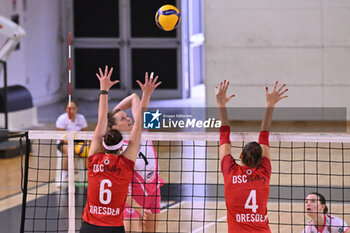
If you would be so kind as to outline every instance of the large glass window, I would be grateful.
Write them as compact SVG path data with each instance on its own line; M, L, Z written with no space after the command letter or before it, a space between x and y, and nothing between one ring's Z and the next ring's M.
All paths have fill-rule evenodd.
M138 83L137 85L136 80L143 80L146 71L150 72L154 72L154 74L159 76L162 81L162 85L159 86L159 89L177 89L177 79L178 75L177 68L177 49L162 49L158 48L156 49L148 48L146 49L132 49L132 80L132 88L134 89L138 88Z
M94 48L96 49L88 48L75 48L75 55L75 88L86 89L95 89L99 87L99 83L96 74L98 71L98 67L102 67L104 68L106 64L110 67L119 67L119 49L102 49ZM111 79L114 80L120 80L120 73L119 69L114 69ZM120 89L120 85L116 85L111 88Z
M201 13L196 12L197 8L203 9L203 0L153 0L149 1L141 0L71 0L71 15L65 15L64 18L73 19L66 29L73 32L72 42L73 54L72 61L73 87L75 95L79 98L93 98L98 91L99 85L95 75L98 68L107 65L115 67L112 78L120 80L121 84L116 86L112 97L119 98L125 97L126 93L141 91L135 80L143 80L145 72L153 72L160 77L162 83L157 92L153 94L153 98L181 98L188 97L188 91L191 86L202 82L203 73L201 72L203 60L195 60L203 55L202 50L194 48L189 39L192 34L202 32ZM157 27L155 21L156 11L165 4L175 5L180 10L182 19L177 29L170 32L165 32ZM191 69L188 64L197 65L198 69ZM188 14L193 15L190 22ZM189 27L189 23L194 25Z
M119 37L119 0L74 0L74 37L94 37L98 38L115 37Z
M168 32L163 31L159 29L155 23L155 15L158 9L163 5L168 4L172 5L176 5L176 0L170 0L165 2L164 0L155 0L147 1L147 3L143 0L131 0L131 37L140 38L144 37L163 38L176 38L176 30Z

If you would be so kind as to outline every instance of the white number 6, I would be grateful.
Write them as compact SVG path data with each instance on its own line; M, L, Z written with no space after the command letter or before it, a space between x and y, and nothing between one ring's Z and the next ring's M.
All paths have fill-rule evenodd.
M100 186L99 199L101 203L106 205L110 203L111 201L111 197L112 195L111 190L107 189L104 188L105 184L107 184L107 187L112 187L112 184L110 180L108 179L103 179L100 184ZM106 199L104 199L105 193L106 195Z

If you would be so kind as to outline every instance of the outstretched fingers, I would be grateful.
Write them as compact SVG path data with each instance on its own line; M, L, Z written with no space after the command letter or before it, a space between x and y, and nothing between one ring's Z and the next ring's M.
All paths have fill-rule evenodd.
M112 82L112 86L120 82L119 80L116 80Z
M283 84L282 86L278 88L277 92L280 93L286 85L287 84Z
M155 88L156 88L163 83L161 81L155 84Z
M278 84L278 81L276 81L274 85L273 92L275 92Z
M157 83L159 76L156 76L154 79L154 72L151 72L150 76L147 71L145 74L145 80L144 85L141 81L137 80L136 81L140 87L144 92L145 88L152 88L153 90L159 86L162 82L159 82Z
M280 98L280 100L288 97L288 95L283 95L289 90L287 89L286 89L279 94Z
M106 64L105 69L105 76L107 76L108 72L108 66Z
M145 83L149 82L148 81L148 72L145 72Z
M99 68L100 76L102 78L104 76L101 68Z
M158 80L159 76L156 76L153 80L153 82L151 83L156 84L157 80Z
M229 84L229 81L226 82L226 79L224 82L225 86L224 84L224 91L226 92L228 88Z
M136 81L140 87L142 90L144 86L139 80L138 80L136 80Z
M232 99L232 98L236 96L233 94L232 95L228 97L228 101Z
M287 89L283 90L280 94L280 96L281 96L287 92L289 90Z

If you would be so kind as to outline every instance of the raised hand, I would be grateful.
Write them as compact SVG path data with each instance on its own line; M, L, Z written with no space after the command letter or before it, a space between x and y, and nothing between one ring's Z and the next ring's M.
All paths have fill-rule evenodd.
M266 93L266 98L267 106L270 107L274 107L280 100L288 97L287 95L283 95L289 90L284 88L287 86L284 84L277 89L278 83L278 81L276 81L274 85L273 89L271 93L270 94L267 86L265 87Z
M226 94L229 84L229 82L225 82L227 81L225 79L223 83L222 81L220 84L220 88L216 87L216 97L217 103L219 107L223 107L227 105L225 104L230 101L230 99L234 97L236 95L232 95L228 96Z
M163 82L158 82L157 84L158 76L156 76L153 80L153 71L151 74L149 79L148 76L148 72L146 72L145 75L145 83L143 84L138 80L136 81L139 85L143 92L144 93L142 94L151 95L155 89L156 88Z
M106 64L105 68L105 72L103 73L101 68L99 68L99 74L96 73L96 75L98 78L100 82L100 90L104 90L108 91L112 86L120 82L119 80L113 81L110 80L111 74L112 76L113 68L110 69L108 73L108 67Z

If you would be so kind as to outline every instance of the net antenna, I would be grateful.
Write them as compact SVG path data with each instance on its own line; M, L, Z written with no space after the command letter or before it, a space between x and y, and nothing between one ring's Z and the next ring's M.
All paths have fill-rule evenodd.
M71 112L71 33L69 33L69 44L68 48L69 52L69 70L68 72L69 84L68 111L69 118L68 133L68 196L69 224L68 233L74 233L75 231L75 196L74 175L74 132L72 131Z

